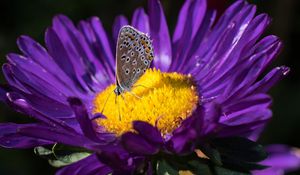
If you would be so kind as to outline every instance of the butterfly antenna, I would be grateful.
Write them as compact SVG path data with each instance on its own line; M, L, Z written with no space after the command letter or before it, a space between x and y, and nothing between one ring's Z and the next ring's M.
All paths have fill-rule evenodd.
M103 108L102 108L101 112L103 115L103 112L107 103L109 98L110 98L111 94L115 91L112 91L108 96L105 101L104 104Z

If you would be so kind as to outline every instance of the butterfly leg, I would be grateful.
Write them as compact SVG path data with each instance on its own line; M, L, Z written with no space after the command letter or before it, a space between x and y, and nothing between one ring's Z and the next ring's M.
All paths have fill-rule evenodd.
M126 106L126 101L124 95L122 93L121 96Z
M144 85L135 85L132 87L142 87L150 89L155 89L152 87L148 87Z
M129 93L139 99L141 99L143 98L139 96L129 91L128 90Z
M115 104L117 105L118 111L119 120L121 121L122 117L121 118L120 107L118 101L118 96L116 96L115 99Z

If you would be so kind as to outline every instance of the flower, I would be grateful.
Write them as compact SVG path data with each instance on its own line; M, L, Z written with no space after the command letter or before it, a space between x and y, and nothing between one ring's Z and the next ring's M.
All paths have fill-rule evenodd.
M276 57L282 45L278 37L272 35L259 39L271 20L266 14L255 15L257 7L240 0L231 5L217 21L216 11L207 9L205 0L187 0L180 11L179 18L172 39L171 39L162 7L158 0L149 0L147 14L142 7L134 12L130 25L149 35L153 41L154 53L153 69L149 69L138 82L145 87L133 87L132 93L144 98L139 99L128 92L124 94L124 100L114 101L119 98L110 95L115 85L115 54L114 50L120 28L129 23L125 16L117 16L113 28L113 38L108 37L99 19L95 17L80 22L77 27L65 16L59 15L54 18L52 26L47 29L45 36L45 48L27 36L21 36L17 41L22 54L10 53L7 57L8 63L3 64L3 71L7 84L0 88L0 99L16 110L35 118L38 122L26 124L4 123L0 125L0 146L8 148L35 148L37 153L44 156L52 153L46 146L60 144L83 148L84 155L74 161L55 155L58 160L50 160L51 165L69 165L59 170L56 174L124 174L145 173L152 174L154 170L160 171L160 167L169 167L167 160L178 158L195 158L195 150L202 152L213 161L205 147L212 141L217 145L224 142L223 138L229 138L234 143L241 142L253 146L255 142L246 139L256 140L271 117L271 99L267 92L275 84L288 74L289 68L284 66L276 67L260 79L266 68ZM158 162L156 169L151 168L156 166L152 159ZM51 151L59 149L54 146ZM239 135L239 139L232 139ZM264 159L262 155L258 160ZM215 160L221 166L219 160Z

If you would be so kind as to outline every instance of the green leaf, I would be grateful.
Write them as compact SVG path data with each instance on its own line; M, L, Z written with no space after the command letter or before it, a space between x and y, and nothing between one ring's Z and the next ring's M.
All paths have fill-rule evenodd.
M192 174L198 174L209 175L213 175L211 171L211 169L208 164L205 163L205 162L194 160L188 162L188 166L191 168L187 169L192 172L194 173Z
M34 153L37 155L42 157L46 159L55 159L55 155L54 157L52 150L45 147L39 146L34 148Z
M179 175L178 171L177 169L172 167L166 160L160 160L158 161L157 162L156 169L157 175Z
M233 169L244 171L257 170L261 170L267 168L267 166L261 165L256 163L243 161L231 158L225 157L224 156L223 161L227 163L226 164L227 167L231 167Z
M239 172L234 170L228 169L221 167L216 166L214 169L215 169L215 175L250 175L250 173Z
M239 160L247 162L258 162L263 160L267 157L267 153L264 150L263 146L257 143L245 138L239 137L231 137L227 138L221 138L215 139L213 140L213 144L218 150L223 157L223 155L225 156L233 158L237 160Z
M218 150L208 145L201 145L200 147L200 151L202 151L210 160L211 161L215 164L219 166L222 166L222 163L221 156Z
M44 158L48 159L49 164L55 167L59 167L71 164L89 156L92 153L87 152L85 149L67 146L59 144L54 144L52 147L52 148L41 147L41 146L34 148L34 153Z
M52 148L53 153L56 155L62 155L71 154L77 152L89 152L89 151L83 148L79 147L75 147L66 145L58 144L54 144Z
M34 149L34 153L40 156L46 156L52 154L52 150L46 148L41 146L36 147Z
M49 164L55 167L60 167L68 165L78 161L87 157L91 154L90 153L82 152L76 152L78 153L74 153L67 155L63 156L59 156L58 155L57 160L49 160Z

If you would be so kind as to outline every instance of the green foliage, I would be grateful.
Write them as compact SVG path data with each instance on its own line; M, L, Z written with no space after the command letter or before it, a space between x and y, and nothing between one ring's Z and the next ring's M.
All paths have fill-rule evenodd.
M53 166L54 167L60 167L68 165L78 161L87 157L92 153L87 152L87 151L80 148L71 147L63 145L56 144L51 148L44 147L40 146L35 148L34 150L35 154L40 156L48 160L49 164Z
M155 171L157 175L176 175L181 170L188 170L194 174L217 175L245 175L249 174L253 170L258 170L266 168L266 166L260 165L259 162L263 160L268 156L261 145L254 142L245 138L237 137L230 137L228 138L222 138L214 139L208 142L210 144L199 145L198 149L202 151L208 158L202 158L198 157L196 153L191 154L182 156L178 155L174 155L161 153L156 159L156 167Z

